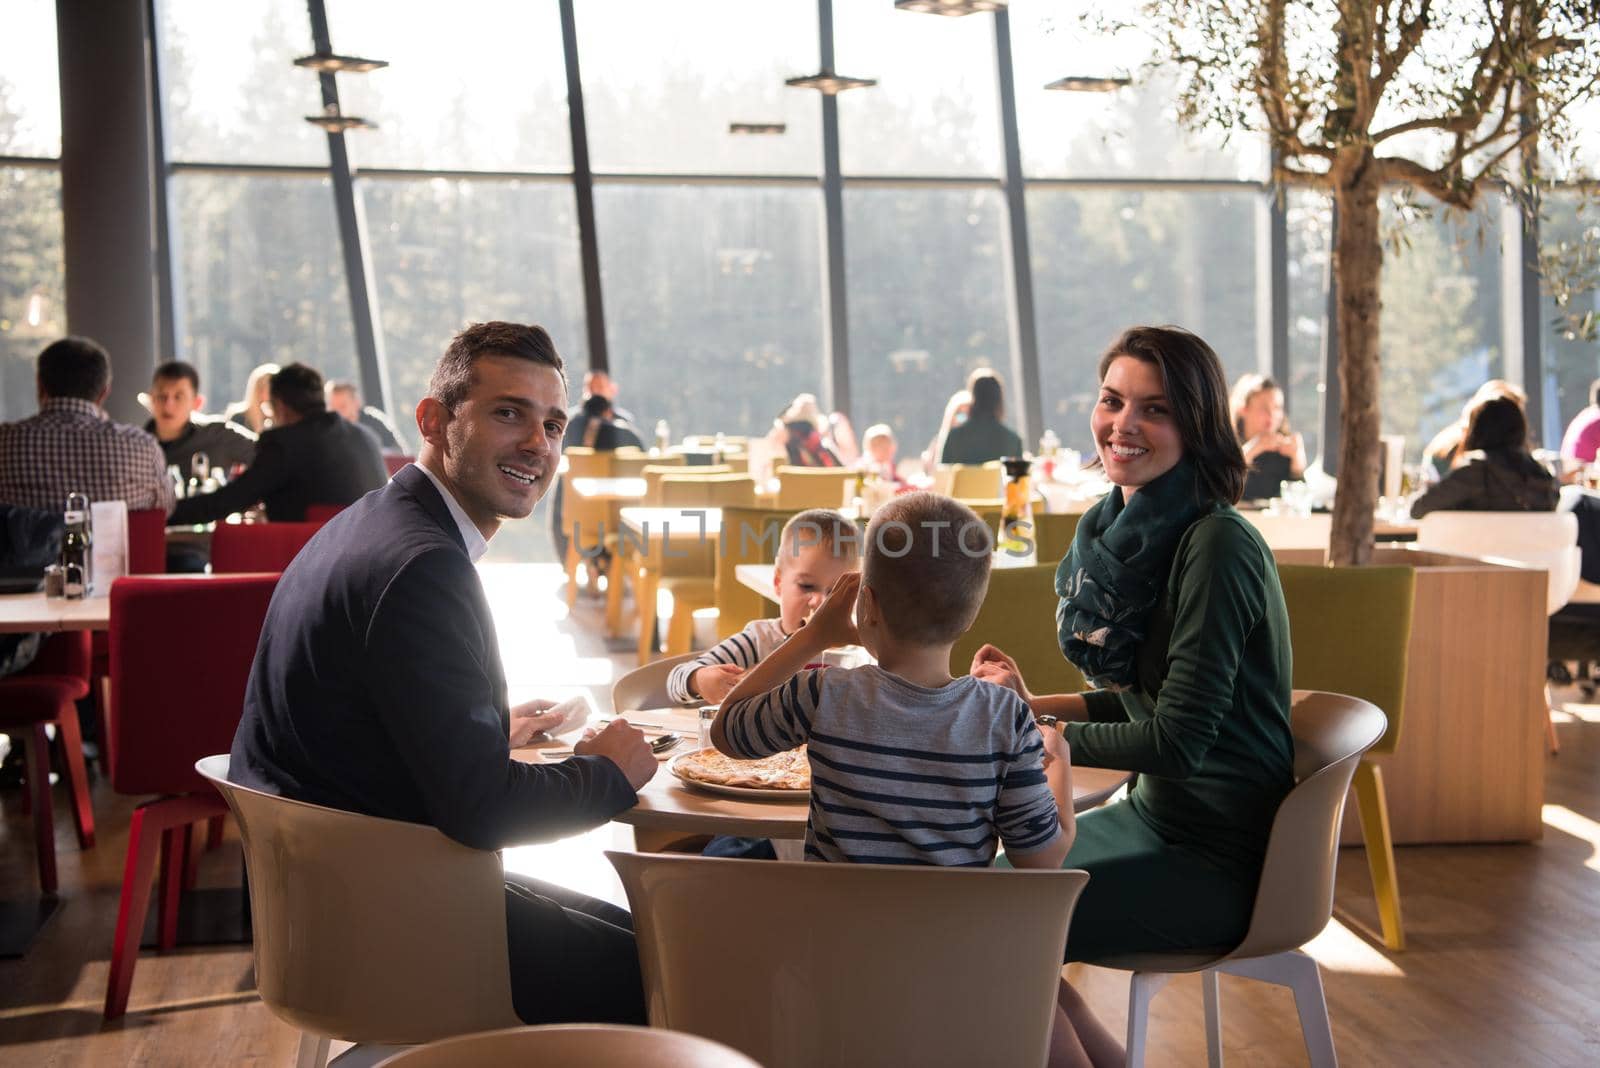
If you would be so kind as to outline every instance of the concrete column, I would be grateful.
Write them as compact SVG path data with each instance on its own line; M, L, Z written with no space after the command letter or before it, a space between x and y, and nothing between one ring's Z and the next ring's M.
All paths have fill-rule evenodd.
M67 323L71 333L93 337L109 350L114 384L106 406L115 419L142 424L147 417L134 395L148 386L157 351L157 284L151 118L150 34L146 4L57 0L62 132L61 170Z

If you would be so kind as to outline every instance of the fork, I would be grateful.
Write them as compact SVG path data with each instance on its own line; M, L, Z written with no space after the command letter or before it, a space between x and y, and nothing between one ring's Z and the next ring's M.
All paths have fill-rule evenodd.
M668 752L682 741L682 736L675 733L666 733L655 739L649 743L652 753L658 755Z

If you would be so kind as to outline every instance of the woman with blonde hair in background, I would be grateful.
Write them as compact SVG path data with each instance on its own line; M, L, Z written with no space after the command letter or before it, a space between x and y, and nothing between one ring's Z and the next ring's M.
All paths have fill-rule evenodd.
M228 421L241 425L257 434L271 426L270 414L267 408L271 379L280 369L276 363L265 363L256 367L249 375L242 399L226 408L224 413Z
M1284 392L1272 378L1256 373L1242 375L1230 393L1230 410L1246 462L1249 466L1243 496L1247 500L1269 499L1280 496L1280 484L1285 481L1297 481L1303 478L1306 466L1305 448L1301 435L1291 430L1285 418Z

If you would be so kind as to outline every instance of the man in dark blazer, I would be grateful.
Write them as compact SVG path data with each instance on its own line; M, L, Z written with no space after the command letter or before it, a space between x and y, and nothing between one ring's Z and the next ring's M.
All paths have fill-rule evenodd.
M639 730L620 720L576 745L572 759L549 765L516 762L509 752L552 723L547 700L509 708L495 628L474 564L503 519L526 517L556 473L565 421L563 364L540 327L494 322L471 326L452 341L416 414L424 442L416 462L325 524L284 572L264 623L231 756L231 781L314 804L430 825L469 847L485 850L559 838L602 825L637 802L636 794L658 766ZM630 919L624 910L552 885L507 881L507 913L513 999L518 1014L528 1022L645 1022L642 989Z
M263 503L270 521L304 521L309 504L347 505L387 482L388 474L377 438L366 428L350 423L326 408L321 374L298 362L280 369L270 380L269 400L274 424L260 435L254 459L244 473L213 493L180 500L169 521L176 525L206 523Z

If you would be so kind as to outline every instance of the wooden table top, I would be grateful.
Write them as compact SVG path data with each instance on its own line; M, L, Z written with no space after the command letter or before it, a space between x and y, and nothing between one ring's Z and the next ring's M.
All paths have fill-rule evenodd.
M577 477L570 480L569 487L576 496L595 501L641 501L647 493L647 480L639 477Z
M759 594L768 600L778 603L778 596L773 583L775 565L766 563L735 564L736 579L741 585Z
M105 591L96 596L82 599L47 598L43 592L0 595L0 633L21 633L89 630L105 630L109 628L109 594Z
M706 539L716 539L721 532L722 510L718 507L681 508L677 507L640 507L620 508L620 518L624 528L637 535L655 537L666 536L669 540L678 541Z
M691 750L698 731L697 711L691 708L641 710L633 720L650 734L666 726L684 735L686 741L663 759L659 772L639 793L637 806L615 816L615 821L647 830L661 830L687 834L713 834L793 840L804 839L809 807L807 794L763 800L717 794L686 785L666 767L672 757ZM1083 768L1073 771L1074 809L1081 812L1103 802L1130 778L1125 772ZM532 763L545 763L540 750L571 748L567 743L554 742L511 751L514 758Z

